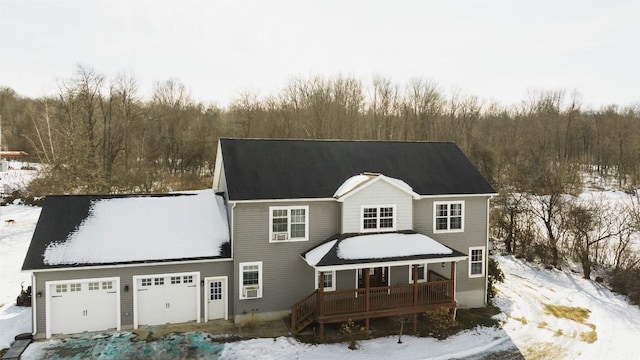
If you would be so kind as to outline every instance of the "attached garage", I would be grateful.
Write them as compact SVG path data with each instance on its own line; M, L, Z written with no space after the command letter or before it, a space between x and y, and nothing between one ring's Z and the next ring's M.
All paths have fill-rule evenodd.
M170 323L201 322L207 315L206 310L212 309L211 316L215 318L227 317L226 281L219 280L213 285L204 283L203 279L217 276L227 278L233 274L228 220L224 198L210 190L186 193L138 195L73 195L47 196L22 268L33 273L33 334L39 338L62 334L129 329L145 325L160 325ZM203 302L211 286L211 307L204 309Z
M116 277L106 278L82 279L58 281L50 281L45 283L47 297L46 302L46 336L50 337L54 334L66 334L110 330L120 330L121 326L120 319L120 279Z
M143 325L156 325L173 323L200 322L200 272L191 272L187 273L157 274L133 276L134 288L134 328Z

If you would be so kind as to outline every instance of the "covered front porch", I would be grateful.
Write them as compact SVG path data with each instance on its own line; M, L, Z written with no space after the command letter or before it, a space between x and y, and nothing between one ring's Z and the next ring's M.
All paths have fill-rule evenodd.
M343 322L350 320L365 320L365 327L369 330L369 319L373 318L406 315L413 315L414 331L416 327L418 314L429 311L445 309L453 316L456 306L456 262L466 259L466 255L443 245L425 235L413 233L389 233L385 234L348 236L328 241L301 255L309 265L315 268L317 276L315 290L292 306L291 311L291 327L294 332L299 332L314 322L319 325L319 336L324 336L324 324ZM351 281L356 273L355 283ZM362 252L358 251L359 246L363 248Z
M414 332L417 325L416 318L418 314L433 310L446 309L452 313L456 306L455 297L455 262L451 262L451 274L448 279L439 274L429 274L435 281L418 282L418 265L413 265L414 275L414 282L410 284L370 287L370 268L363 269L364 287L350 290L326 291L323 286L324 282L324 272L320 272L320 287L294 305L291 311L292 316L291 325L293 331L298 332L315 322L319 324L319 336L324 337L324 323L344 322L350 319L355 320L365 320L365 327L369 329L369 319L373 318L412 314L414 318Z

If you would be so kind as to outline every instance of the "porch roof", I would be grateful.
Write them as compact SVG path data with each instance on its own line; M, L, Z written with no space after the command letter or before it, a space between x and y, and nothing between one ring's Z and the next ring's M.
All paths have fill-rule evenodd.
M343 269L386 264L402 265L419 262L461 261L467 258L465 254L442 244L426 235L409 231L401 232L366 234L346 234L334 236L323 243L300 255L312 267L320 269Z

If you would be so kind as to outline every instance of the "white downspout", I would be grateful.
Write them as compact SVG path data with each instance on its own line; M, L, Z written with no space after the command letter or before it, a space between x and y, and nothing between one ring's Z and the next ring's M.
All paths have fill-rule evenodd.
M37 295L36 280L35 275L33 272L31 276L32 284L32 335L36 336L37 332L37 302L38 298Z

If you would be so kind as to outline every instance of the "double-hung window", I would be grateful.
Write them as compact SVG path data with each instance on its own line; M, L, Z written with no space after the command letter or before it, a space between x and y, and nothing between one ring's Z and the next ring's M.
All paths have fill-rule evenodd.
M469 247L469 277L480 277L484 276L484 271L485 267L484 265L485 261L484 260L485 255L484 247Z
M362 232L375 231L391 231L395 230L396 220L395 222L396 209L395 205L373 206L366 205L362 207L361 228Z
M455 201L453 202L434 202L434 232L464 232L464 201Z
M426 277L426 271L427 269L425 264L418 264L417 267L417 282L425 282L427 278ZM410 273L409 276L410 282L413 283L413 276L414 272L413 265L409 266L409 268Z
M270 225L269 236L270 242L294 241L301 241L308 240L309 212L308 206L293 206L291 207L270 207L269 210L270 216L269 221Z
M326 291L335 291L336 289L335 284L335 280L336 272L334 271L324 271L323 276L324 274L323 290ZM320 286L320 271L316 271L316 288L317 290Z
M262 298L262 262L247 262L247 263L239 263L241 280L240 293L239 295L240 299L245 299Z

